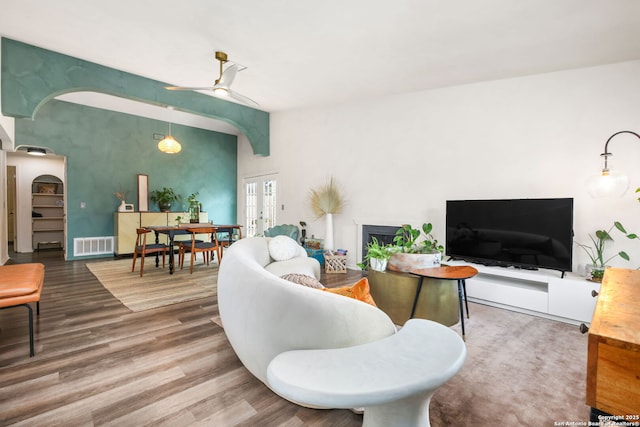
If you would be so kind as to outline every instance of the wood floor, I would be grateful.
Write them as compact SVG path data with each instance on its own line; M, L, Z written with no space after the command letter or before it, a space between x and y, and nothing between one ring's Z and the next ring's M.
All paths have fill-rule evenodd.
M0 311L0 425L41 426L192 426L360 426L363 418L348 410L313 410L295 405L277 396L247 371L237 359L221 327L212 321L218 314L216 296L136 313L132 313L108 292L85 267L85 261L64 261L60 251L43 251L35 254L11 254L14 263L41 262L46 266L45 282L40 305L40 316L35 319L35 357L29 358L27 309L21 306ZM360 277L359 272L351 271L347 274L332 274L322 280L329 286L352 283Z

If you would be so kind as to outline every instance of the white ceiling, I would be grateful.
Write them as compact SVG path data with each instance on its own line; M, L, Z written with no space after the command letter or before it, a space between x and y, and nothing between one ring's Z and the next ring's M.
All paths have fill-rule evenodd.
M218 64L214 57L215 50L227 51L229 59L249 67L237 75L233 89L259 102L261 109L271 112L361 100L392 94L640 59L640 0L230 0L57 0L0 0L0 35L171 84L187 86L209 86L217 78Z

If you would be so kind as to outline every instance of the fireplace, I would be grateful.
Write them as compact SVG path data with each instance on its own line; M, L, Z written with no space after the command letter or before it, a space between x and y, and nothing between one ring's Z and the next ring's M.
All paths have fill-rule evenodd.
M382 244L392 244L397 231L402 227L400 226L372 225L362 225L362 256L364 257L366 254L366 249L367 243L371 241L372 237L374 237Z

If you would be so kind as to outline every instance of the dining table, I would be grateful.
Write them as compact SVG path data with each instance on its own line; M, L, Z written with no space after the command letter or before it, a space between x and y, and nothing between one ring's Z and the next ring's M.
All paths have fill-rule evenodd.
M227 240L222 240L228 245L232 244L234 240L234 235L237 233L238 238L242 238L241 225L237 224L222 224L200 223L184 223L174 226L167 226L163 225L153 226L145 226L144 228L155 231L156 243L159 243L159 238L160 234L168 236L169 241L168 245L171 249L169 259L169 274L173 274L175 265L174 260L174 251L173 249L175 236L190 234L189 229L195 229L201 227L214 227L217 234L225 233L227 236ZM156 268L159 264L159 258L157 253L156 256Z

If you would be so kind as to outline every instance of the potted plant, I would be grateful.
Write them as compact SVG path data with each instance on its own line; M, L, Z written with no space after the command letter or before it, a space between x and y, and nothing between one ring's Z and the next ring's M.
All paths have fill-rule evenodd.
M187 199L189 203L189 223L199 223L200 204L197 199L200 192L196 192L189 195Z
M590 233L589 237L593 245L591 246L577 242L575 243L583 249L592 262L591 269L587 274L587 280L598 282L602 281L606 265L610 260L618 256L628 261L630 259L627 253L623 251L606 258L604 253L607 242L613 242L613 239L610 234L611 230L615 227L626 233L626 232L620 223L616 222L609 230L597 230L592 236Z
M443 246L439 244L437 239L431 233L433 227L431 223L424 223L421 229L415 229L409 224L403 225L396 233L394 240L396 251L390 257L388 264L391 269L398 271L407 272L413 269L439 267L444 250ZM424 238L421 242L417 241L422 234Z
M157 203L158 207L161 212L168 212L171 208L171 204L181 199L180 195L176 194L172 188L163 187L163 190L155 190L150 193L150 198L152 202Z
M367 243L366 249L366 253L364 257L363 262L358 264L359 267L364 270L368 267L375 271L385 271L388 261L394 251L389 245L381 244L376 237L372 237L371 241Z

